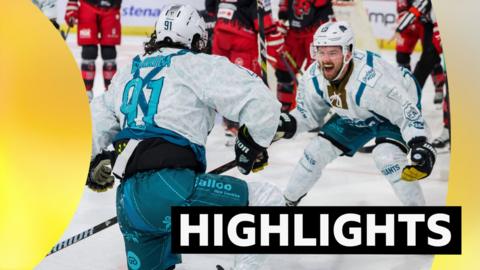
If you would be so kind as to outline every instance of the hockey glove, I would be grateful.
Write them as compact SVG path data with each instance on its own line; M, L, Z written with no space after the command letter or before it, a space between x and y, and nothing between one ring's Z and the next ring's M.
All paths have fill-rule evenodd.
M69 27L73 27L77 22L78 20L78 4L77 0L69 0L66 7L65 17L65 21Z
M250 135L246 126L244 125L238 130L238 136L235 143L235 159L237 166L238 170L243 174L248 175L252 170L256 172L263 169L264 167L268 165L268 155L265 147L263 147L257 144Z
M267 166L268 166L268 158L269 158L267 150L265 149L259 154L255 160L252 168L252 172L256 173L262 170Z
M88 178L86 183L89 188L97 192L103 192L113 187L114 183L114 177L111 173L112 169L112 161L114 157L114 152L104 151L98 155L92 160L90 164L90 168Z
M272 66L276 69L281 56L283 54L284 50L284 45L285 41L284 39L284 35L279 32L276 30L266 35L267 57L267 59Z
M275 133L274 140L272 141L276 141L282 138L289 139L293 137L295 135L297 127L296 123L296 119L291 115L287 113L281 113L279 122L276 134Z
M287 26L285 21L281 20L278 20L276 23L277 28L277 32L281 34L282 36L286 37L289 27Z
M436 152L432 145L426 141L426 137L414 137L408 144L411 149L410 155L412 164L407 166L403 169L401 179L408 181L414 181L422 179L428 177L432 171L435 163L436 157Z

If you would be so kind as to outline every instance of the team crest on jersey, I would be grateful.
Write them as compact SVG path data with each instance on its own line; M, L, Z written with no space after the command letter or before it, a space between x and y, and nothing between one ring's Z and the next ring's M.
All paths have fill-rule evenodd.
M411 121L417 121L420 117L420 112L417 107L413 106L412 104L408 104L404 109L404 114L405 118Z
M308 15L311 12L312 0L294 0L292 5L295 18L302 20L304 16L304 15Z
M367 65L364 65L357 78L357 80L365 84L370 87L375 87L376 84L382 75L379 71Z

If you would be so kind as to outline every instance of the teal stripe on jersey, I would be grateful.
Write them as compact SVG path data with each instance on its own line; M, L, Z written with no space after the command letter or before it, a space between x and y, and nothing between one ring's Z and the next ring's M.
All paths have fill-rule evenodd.
M323 92L320 88L319 83L317 77L313 77L312 79L315 89L315 90L319 96L321 96L323 99Z
M312 79L315 89L316 92L322 99L327 106L331 107L331 105L325 100L323 92L320 87L317 77L313 77Z

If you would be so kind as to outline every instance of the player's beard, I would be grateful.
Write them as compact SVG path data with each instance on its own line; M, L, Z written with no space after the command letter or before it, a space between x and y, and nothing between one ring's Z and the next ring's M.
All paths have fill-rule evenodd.
M320 62L320 67L324 77L329 81L331 81L335 79L339 74L339 72L341 72L343 65L343 60L342 63L338 64L334 64L333 62L321 63Z

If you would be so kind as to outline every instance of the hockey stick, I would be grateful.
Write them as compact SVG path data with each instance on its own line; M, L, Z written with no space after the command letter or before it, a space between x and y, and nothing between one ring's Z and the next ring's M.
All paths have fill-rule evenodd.
M63 33L62 34L63 39L66 40L67 40L71 27L69 26L68 25L67 31Z
M287 60L285 55L283 54L280 55L280 56L283 63L287 69L288 72L295 82L296 85L298 85L298 81L296 75L296 74L292 67Z
M260 63L262 79L267 86L268 86L267 72L267 60L266 41L264 25L264 16L265 12L264 1L266 0L257 0L257 15L259 28L259 32L260 54Z
M46 256L48 256L73 244L77 242L93 235L117 223L117 217L113 217L93 227L69 238L56 244Z
M290 64L292 68L293 67L300 75L303 75L303 71L302 73L301 68L298 67L295 61L291 55L288 51L284 51L284 53L283 53L286 58Z
M113 217L97 225L78 234L64 240L56 244L46 256L48 256L61 250L69 246L87 238L105 229L114 225L118 223L117 217ZM225 172L235 167L237 161L233 160L209 172L211 174L220 174Z

